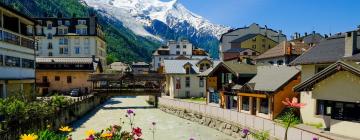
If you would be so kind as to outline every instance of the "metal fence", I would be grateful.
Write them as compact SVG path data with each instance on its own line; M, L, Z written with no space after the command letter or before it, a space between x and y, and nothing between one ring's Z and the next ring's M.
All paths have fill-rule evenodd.
M254 129L260 131L269 131L270 135L280 139L284 139L285 128L275 122L274 121L255 116L235 111L227 109L223 109L215 106L211 106L204 104L195 103L182 101L174 99L163 98L159 98L159 105L162 105L174 107L187 110L188 111L192 111L223 120L236 123L242 126ZM296 128L290 128L288 133L288 137L292 140L312 140L313 138L317 138L320 140L333 140L325 136L323 136L304 130Z

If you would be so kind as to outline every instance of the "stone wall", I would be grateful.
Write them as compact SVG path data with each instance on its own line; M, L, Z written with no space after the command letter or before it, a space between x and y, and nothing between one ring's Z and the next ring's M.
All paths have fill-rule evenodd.
M178 108L164 105L159 105L159 109L167 113L178 116L179 117L188 120L199 123L200 124L217 130L233 137L237 139L242 139L242 134L243 136L242 130L245 128L251 131L252 132L256 132L256 130L242 126L234 122L228 121L218 118L210 116L196 112ZM250 140L254 139L250 136L248 136L248 139ZM271 138L271 140L275 140L277 138Z
M230 135L234 135L234 137L238 137L239 134L233 134L238 132L231 132L232 129L236 130L236 127L240 129L245 128L249 129L252 132L262 132L267 131L272 137L280 139L284 139L285 133L285 128L279 124L271 120L252 115L246 113L238 112L234 110L225 109L210 105L188 102L181 100L166 98L159 98L159 105L160 109L164 111L192 121L198 122L211 127L217 129ZM311 139L316 138L320 140L327 140L340 139L331 137L325 134L312 132L311 130L306 130L298 128L290 128L288 134L288 138L292 140L307 140ZM208 124L208 119L211 121Z
M56 111L53 115L44 117L45 118L37 119L30 119L26 121L22 121L20 126L16 126L14 127L10 126L6 126L7 130L0 132L0 136L1 140L11 140L18 139L19 134L25 133L29 130L41 130L45 129L49 124L52 129L57 129L62 126L68 125L77 120L93 109L95 108L103 102L108 98L97 96L90 96L86 97L83 97L76 100L70 105L66 107L56 109L59 111Z

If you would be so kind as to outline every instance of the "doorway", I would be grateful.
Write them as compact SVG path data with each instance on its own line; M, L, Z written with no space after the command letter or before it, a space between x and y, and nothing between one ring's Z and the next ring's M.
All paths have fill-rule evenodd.
M251 113L252 115L256 115L257 107L257 98L254 98L253 96L252 100L252 104Z

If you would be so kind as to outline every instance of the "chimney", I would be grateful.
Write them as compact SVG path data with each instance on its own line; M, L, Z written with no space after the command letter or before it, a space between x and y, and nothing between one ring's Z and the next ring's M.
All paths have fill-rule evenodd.
M314 36L316 32L314 31L312 31L312 33Z
M324 38L328 38L328 35L327 34L323 35L326 37Z
M306 31L305 34L306 37L308 35Z
M355 30L356 31L351 31L346 33L345 36L345 52L344 57L349 57L353 55L359 51L360 49L358 45L357 47L357 31Z

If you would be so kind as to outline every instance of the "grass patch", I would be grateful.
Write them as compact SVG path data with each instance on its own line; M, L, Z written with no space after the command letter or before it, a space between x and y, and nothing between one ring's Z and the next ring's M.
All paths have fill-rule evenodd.
M306 125L314 127L318 129L323 128L323 124L321 123L303 123Z
M190 98L184 99L184 100L192 102L206 102L206 98L202 97L192 97Z

